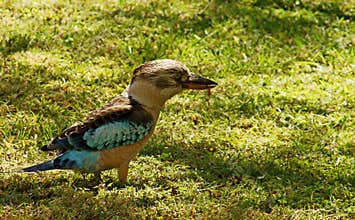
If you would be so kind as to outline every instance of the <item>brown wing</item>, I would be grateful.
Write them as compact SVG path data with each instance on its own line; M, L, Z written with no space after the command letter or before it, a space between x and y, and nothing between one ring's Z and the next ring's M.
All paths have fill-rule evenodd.
M149 129L152 122L152 117L139 103L132 99L123 96L119 96L102 107L91 112L82 124L76 124L65 130L59 135L54 138L50 143L41 149L45 151L52 150L59 150L64 151L75 148L78 149L89 149L94 150L97 148L102 148L102 146L94 146L86 141L84 137L87 131L92 133L97 129L101 127L101 130L112 124L116 125L123 124L120 126L113 126L111 129L131 129L132 136L136 131L135 126L144 126L144 128ZM110 140L101 140L103 137L99 140L106 144L106 142L110 142L109 146L120 143L124 144L127 143L119 139L119 136L115 137L106 137ZM127 124L127 128L121 126ZM119 130L116 130L116 134L120 132Z

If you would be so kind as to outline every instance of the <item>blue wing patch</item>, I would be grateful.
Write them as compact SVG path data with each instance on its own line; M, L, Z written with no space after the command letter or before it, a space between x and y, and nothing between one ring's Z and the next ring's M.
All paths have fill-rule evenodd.
M150 122L143 124L136 123L131 121L116 121L104 124L99 127L95 129L90 129L84 133L83 138L88 146L92 149L96 150L100 150L112 148L117 146L128 145L132 144L141 140L147 135L153 124Z

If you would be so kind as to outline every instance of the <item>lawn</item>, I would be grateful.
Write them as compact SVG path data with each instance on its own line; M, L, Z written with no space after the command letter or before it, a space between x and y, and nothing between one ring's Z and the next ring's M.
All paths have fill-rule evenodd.
M110 1L106 0L78 1L52 0L38 1L2 0L0 7L0 219L257 219L355 219L355 213L355 23L355 5L353 0L249 0L235 1L207 0L195 1L183 0ZM53 171L35 174L19 173L19 169L55 157L54 153L41 152L40 148L59 132L78 121L82 121L89 112L102 105L123 91L129 82L135 67L144 62L161 58L169 58L181 60L193 71L219 83L210 96L207 91L189 91L175 97L166 104L153 137L132 163L127 185L120 184L115 171L104 171L101 184L95 184L94 176L66 171Z

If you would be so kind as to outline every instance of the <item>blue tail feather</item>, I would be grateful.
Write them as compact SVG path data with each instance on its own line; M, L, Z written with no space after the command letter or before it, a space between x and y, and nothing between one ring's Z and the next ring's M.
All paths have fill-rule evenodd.
M54 160L47 161L33 166L22 169L23 172L35 172L51 170L56 169L62 169L81 170L87 172L95 172L100 152L96 151L89 151L71 150L73 151L68 151L54 159Z
M54 160L49 160L51 161L47 161L40 164L29 167L22 169L22 171L27 172L34 172L45 171L47 170L58 169L55 167Z

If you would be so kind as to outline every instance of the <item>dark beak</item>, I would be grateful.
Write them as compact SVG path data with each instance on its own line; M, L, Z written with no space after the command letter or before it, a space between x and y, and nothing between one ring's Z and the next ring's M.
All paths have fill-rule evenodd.
M182 82L183 88L188 89L201 90L206 89L210 89L218 85L217 84L217 83L211 80L207 79L195 74L190 74L188 80L184 82Z

